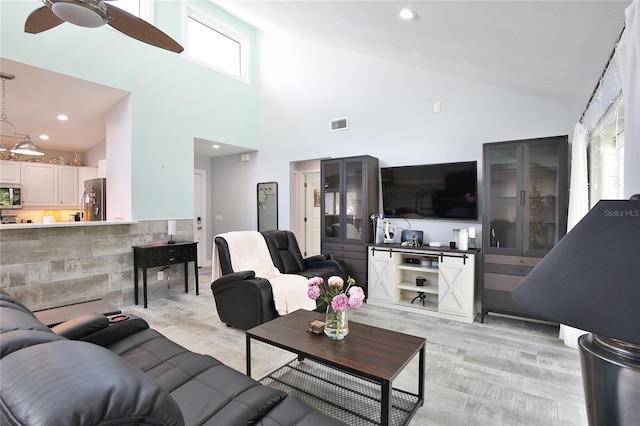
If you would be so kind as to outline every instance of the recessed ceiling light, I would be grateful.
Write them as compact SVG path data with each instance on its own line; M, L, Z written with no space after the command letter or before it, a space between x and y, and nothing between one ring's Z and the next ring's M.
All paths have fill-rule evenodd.
M41 134L40 136L39 134L39 139L43 140L47 140L51 138L49 136L45 134Z
M58 116L57 114L57 119L61 121L65 121L69 120L69 117L63 114L59 114Z
M407 20L417 19L418 16L417 13L412 10L408 8L404 8L399 10L399 15L402 19Z
M211 148L215 149L219 149L220 147L220 145L215 144L211 146L213 147Z

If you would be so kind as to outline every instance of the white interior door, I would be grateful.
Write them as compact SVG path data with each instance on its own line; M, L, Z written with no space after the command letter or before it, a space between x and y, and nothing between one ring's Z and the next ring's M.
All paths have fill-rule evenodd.
M194 241L197 242L197 257L199 266L208 265L208 259L206 256L206 241L204 238L206 235L206 170L196 169L194 172L194 212L193 229Z
M320 188L320 172L305 173L305 253L306 258L320 253L321 249L321 238L320 225L321 221L320 212L320 199L321 195Z

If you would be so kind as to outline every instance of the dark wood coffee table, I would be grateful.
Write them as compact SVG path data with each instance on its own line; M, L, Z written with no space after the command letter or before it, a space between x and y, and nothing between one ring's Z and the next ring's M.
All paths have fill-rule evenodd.
M410 411L404 418L401 424L406 424L424 401L424 364L426 339L410 335L349 321L350 332L343 341L332 341L324 335L317 335L307 332L308 324L315 319L323 320L324 316L316 312L300 310L275 319L246 331L246 361L247 375L251 377L251 338L297 354L299 360L308 359L374 383L379 384L381 390L379 398L380 404L380 425L391 425L392 403L392 393L397 391L413 397ZM414 357L419 352L418 383L418 395L392 388L392 382Z

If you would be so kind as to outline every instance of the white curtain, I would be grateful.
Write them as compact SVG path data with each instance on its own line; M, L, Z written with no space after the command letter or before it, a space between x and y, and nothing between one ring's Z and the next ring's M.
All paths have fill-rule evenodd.
M569 231L589 212L588 172L587 157L587 133L583 125L578 122L574 128L573 137L571 147L571 169L567 231ZM579 336L586 333L585 331L561 324L560 327L559 337L564 341L567 346L577 348L577 340Z
M616 49L616 56L621 77L623 98L625 103L625 141L624 194L626 199L635 194L640 193L640 151L640 4L639 0L635 0L625 9L625 29Z
M571 230L587 213L589 209L588 175L587 154L587 137L586 130L581 123L577 123L574 128L572 143L570 187L567 226L567 231Z

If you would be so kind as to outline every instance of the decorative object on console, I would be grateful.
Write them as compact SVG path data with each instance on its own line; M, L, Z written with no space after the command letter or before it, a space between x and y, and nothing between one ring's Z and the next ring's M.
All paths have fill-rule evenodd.
M469 244L469 248L476 248L476 243L475 241L477 237L477 234L475 226L470 226L468 229Z
M464 251L468 250L468 242L469 244L468 235L468 230L466 229L461 229L459 232L458 244L457 245L459 250L463 250Z
M167 233L169 237L169 238L168 244L173 244L176 242L173 240L173 236L176 235L176 221L174 220L169 220L167 229L168 227Z
M397 230L397 227L390 222L385 220L384 225L384 243L387 244L392 244L394 241Z
M311 300L319 300L327 306L326 311L326 319L324 328L324 332L331 340L342 340L349 333L348 322L348 308L357 309L361 307L364 300L364 292L361 287L355 286L355 280L349 276L346 287L342 278L337 276L330 277L327 281L327 290L322 286L324 279L316 276L309 279L308 284L308 295Z
M423 245L423 235L424 235L423 231L415 230L403 230L401 234L401 241L402 245L407 245L411 247L418 247Z
M638 424L640 417L640 322L637 317L640 304L640 255L640 193L629 200L604 200L597 203L590 211L536 266L512 293L515 302L551 320L591 332L578 339L589 425Z

